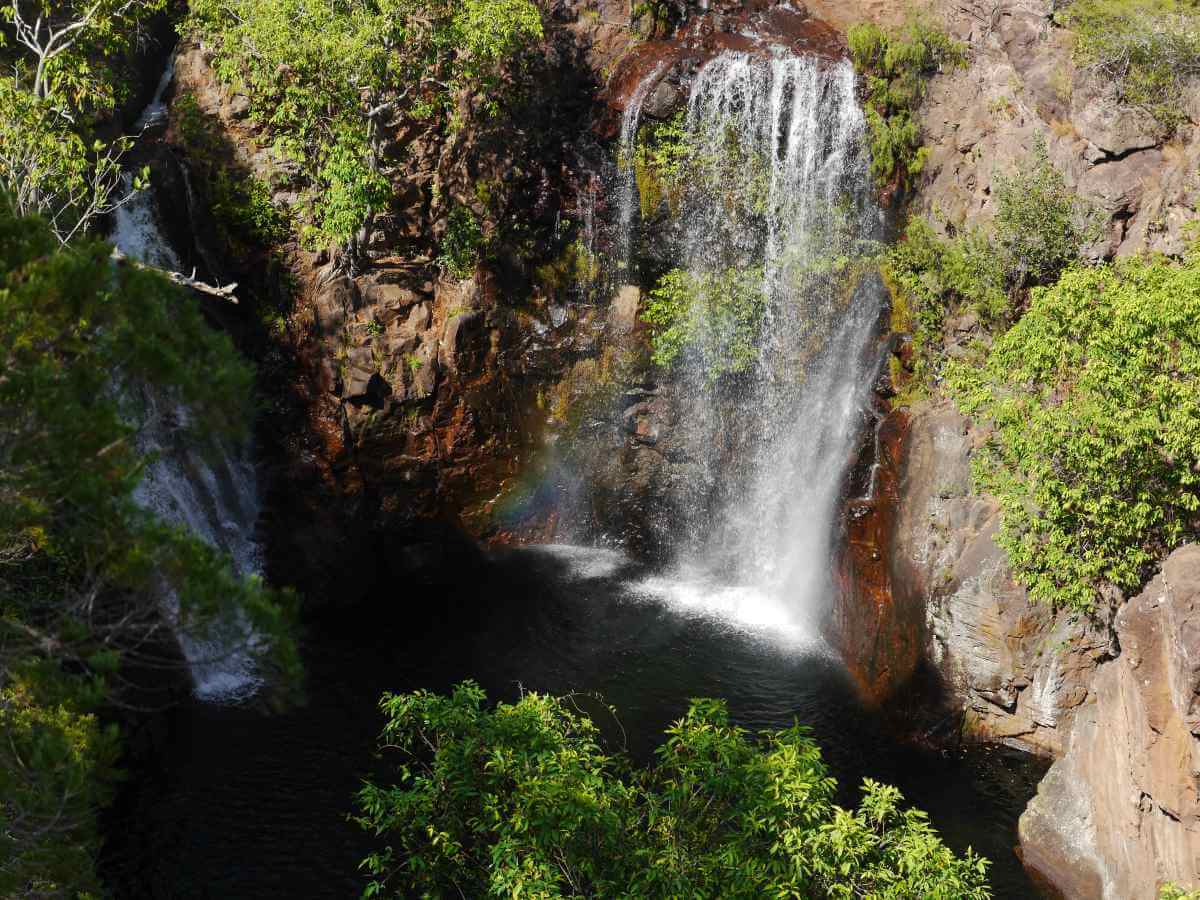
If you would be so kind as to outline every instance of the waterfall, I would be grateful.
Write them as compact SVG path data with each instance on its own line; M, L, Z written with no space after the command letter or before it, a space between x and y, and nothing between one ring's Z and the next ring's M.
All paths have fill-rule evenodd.
M259 575L262 568L259 548L253 535L260 508L255 471L249 451L220 445L214 453L202 454L186 444L187 408L148 393L143 397L144 419L138 437L139 449L153 458L133 496L140 506L155 513L160 520L185 527L196 536L227 554L237 576ZM199 633L180 622L178 597L164 584L159 598L166 615L172 622L191 675L195 697L209 701L232 702L252 696L261 684L254 661L258 638L241 618L214 623Z
M863 116L851 65L778 53L768 56L728 52L709 60L693 80L685 119L692 163L676 220L675 263L693 279L733 279L755 291L759 307L752 323L732 319L726 310L708 308L698 329L705 338L688 346L672 372L693 463L672 499L679 516L675 568L645 586L677 606L792 635L812 636L833 598L833 545L847 472L864 424L875 359L873 337L882 302L879 280L859 264L881 218L872 200ZM751 356L736 375L713 376L728 364L732 346Z
M151 460L134 495L136 502L166 522L185 527L198 537L228 555L238 576L260 575L262 566L254 531L260 508L255 471L249 447L219 446L213 453L199 453L184 440L189 414L186 406L144 390L137 405L141 411L137 445ZM191 675L195 695L202 700L228 702L249 698L262 684L253 662L259 639L243 620L217 622L199 632L181 623L178 597L164 584L159 599L164 613L172 623ZM115 211L109 240L128 257L161 268L178 270L181 262L158 226L153 195L146 190ZM173 75L173 62L163 75L154 98L138 120L137 131L158 123L167 115L162 99ZM125 175L124 189L132 190L132 177Z
M619 185L617 243L617 259L620 270L627 278L633 241L634 220L639 206L635 159L636 141L642 108L650 92L657 84L668 64L665 60L657 64L652 73L641 81L630 96L623 112L620 136L618 165L619 175Z

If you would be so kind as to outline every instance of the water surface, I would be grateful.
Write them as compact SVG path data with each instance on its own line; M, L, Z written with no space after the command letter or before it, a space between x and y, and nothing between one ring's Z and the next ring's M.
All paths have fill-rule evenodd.
M954 758L899 747L859 706L839 664L812 638L780 631L728 608L685 602L700 590L694 584L680 596L608 552L556 549L514 551L496 559L475 583L455 589L396 586L380 592L375 609L337 612L310 624L304 642L308 702L282 715L265 715L252 706L223 706L196 701L170 714L161 767L129 786L111 821L105 869L118 896L134 898L343 898L357 896L363 886L355 867L373 843L347 820L361 778L379 772L372 748L382 723L375 704L381 692L425 688L444 690L465 677L479 681L494 699L515 699L521 691L598 693L619 710L619 721L603 714L600 705L580 696L580 708L594 711L608 741L645 760L692 696L724 696L737 722L750 728L782 728L797 719L811 727L846 792L866 775L895 783L930 814L954 847L969 845L995 859L997 897L1030 897L1034 893L1013 855L1016 815L1032 788L1024 758L999 752Z

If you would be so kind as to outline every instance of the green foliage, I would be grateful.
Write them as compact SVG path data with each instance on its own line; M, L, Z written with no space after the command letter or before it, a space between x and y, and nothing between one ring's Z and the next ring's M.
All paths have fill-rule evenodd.
M119 159L128 147L127 141L119 141L107 148L100 144L91 145L55 111L51 104L16 86L6 78L0 81L0 189L22 213L43 215L61 241L65 242L86 231L96 217L112 209L120 189L121 171Z
M0 3L0 17L11 40L6 46L0 39L0 59L6 63L5 69L15 74L14 84L36 98L47 101L63 119L80 122L108 114L129 95L130 85L137 83L129 63L142 34L142 26L167 8L167 0L12 0Z
M669 121L658 123L647 123L640 129L632 161L621 161L633 165L640 202L640 211L643 219L650 218L665 200L671 208L672 213L676 213L683 193L685 176L696 171L692 165L696 152L693 139L686 127L686 110L681 110Z
M206 192L210 210L227 246L235 255L246 256L253 248L278 244L286 240L291 232L291 219L287 211L275 205L269 185L252 176L238 172L226 161L230 154L223 145L219 122L204 112L193 93L181 93L172 102L172 117L179 139L192 162L202 175L203 188Z
M1049 159L1044 137L1038 133L1032 153L1018 172L1008 176L996 176L994 186L997 210L993 226L1005 279L1010 286L1019 287L1049 283L1067 266L1077 259L1083 246L1097 236L1097 214L1093 208L1067 187L1063 175Z
M1200 890L1192 891L1180 887L1174 884L1167 884L1162 887L1159 894L1159 900L1200 900Z
M1069 269L1053 287L1035 289L1026 315L994 344L981 365L951 363L946 376L959 406L992 427L990 441L974 462L977 485L998 497L1002 510L1001 540L1016 574L1034 599L1080 610L1092 609L1104 584L1129 592L1142 586L1153 562L1196 535L1200 476L1200 258L1194 251L1179 265L1160 259L1134 259L1107 266Z
M889 249L885 270L895 305L907 311L897 329L912 333L914 382L927 387L936 379L943 325L947 312L954 309L973 311L986 326L1000 331L1017 316L1024 291L1031 286L1050 283L1068 266L1077 260L1084 245L1096 235L1097 212L1066 186L1062 175L1050 162L1044 140L1039 135L1031 155L1016 173L995 177L996 214L989 229L973 229L948 240L939 237L925 219L911 219L902 240Z
M642 318L652 328L651 343L655 363L666 368L688 356L699 360L710 379L715 380L723 375L744 373L753 367L759 357L757 343L766 309L762 270L730 268L720 273L694 272L675 268L664 275L651 293Z
M110 115L128 92L130 61L142 23L165 8L165 0L93 0L85 3L72 0L18 0L0 3L0 61L7 74L0 82L0 194L5 194L21 214L41 214L62 243L86 233L98 218L107 214L129 199L132 193L121 188L121 159L131 144L127 139L97 140L97 119ZM139 189L147 174L143 171L134 187Z
M193 299L153 272L112 261L109 245L84 240L62 249L47 225L17 216L0 200L0 406L0 711L6 737L0 750L0 895L23 896L44 877L72 890L92 884L85 863L96 848L93 815L111 780L115 738L92 718L98 708L121 702L120 663L128 650L140 664L169 665L153 648L168 637L154 589L165 584L178 595L180 621L198 637L238 614L261 636L262 663L292 673L297 663L285 603L255 579L237 579L224 556L188 533L160 522L134 502L133 494L148 461L137 445L138 398L150 391L188 407L190 438L198 444L244 432L253 376L225 336L209 329Z
M887 31L870 22L850 27L847 35L851 59L866 86L866 115L870 132L872 172L880 186L906 188L923 169L927 153L921 145L921 131L916 115L925 93L927 79L944 67L965 64L965 50L942 30L915 17L901 28Z
M1185 90L1200 76L1200 20L1195 3L1188 0L1076 0L1057 16L1059 21L1076 32L1075 56L1078 62L1090 68L1104 83L1115 85L1119 101L1146 109L1169 134L1187 121L1183 99Z
M576 240L567 246L557 259L537 267L534 274L538 283L551 291L557 291L574 287L589 287L600 277L600 259L580 240Z
M934 898L961 900L988 897L985 861L971 853L959 858L946 848L922 812L901 808L902 798L896 789L866 780L858 809L846 810L833 803L836 786L806 730L800 726L760 735L758 741L731 724L723 702L698 699L668 733L655 764L642 770L602 749L598 727L568 701L532 694L488 710L483 690L468 681L447 697L425 692L384 696L381 705L388 719L380 742L386 753L399 755L393 785L368 784L359 792L360 825L388 842L387 850L369 856L362 865L373 879L363 896L575 897L608 896L651 898L683 897Z
M275 205L268 185L252 176L241 177L226 170L218 172L209 184L211 211L228 240L238 244L269 245L281 242L290 234L290 222L286 211Z
M502 104L505 66L526 45L543 37L540 12L530 0L385 0L376 3L365 0L196 0L184 26L195 33L215 52L215 68L221 79L250 96L252 117L265 127L279 152L299 163L312 188L308 243L350 243L371 214L387 202L388 184L382 173L381 125L399 113L423 119L448 112L454 99L464 92L479 97L486 111L496 113Z
M450 213L446 230L441 242L440 253L437 261L441 270L460 280L472 276L479 260L483 238L482 229L478 219L468 207L458 206Z

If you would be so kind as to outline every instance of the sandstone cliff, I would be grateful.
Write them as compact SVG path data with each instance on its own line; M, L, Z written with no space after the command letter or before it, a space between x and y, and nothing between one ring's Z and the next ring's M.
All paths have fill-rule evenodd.
M1100 666L1090 687L1094 699L1078 711L1064 755L1053 765L1019 824L1025 861L1070 897L1104 898L1108 900L1151 900L1162 883L1196 884L1200 874L1200 546L1190 545L1173 553L1148 588L1121 608L1114 623L1121 656Z

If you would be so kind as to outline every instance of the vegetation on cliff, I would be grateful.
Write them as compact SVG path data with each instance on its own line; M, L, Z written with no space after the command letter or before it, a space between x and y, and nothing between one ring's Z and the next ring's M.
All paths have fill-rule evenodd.
M1112 265L1070 268L1052 287L1035 289L1027 313L990 348L981 366L965 361L948 365L948 382L962 409L990 425L990 440L974 460L977 483L1000 500L1003 516L999 540L1032 598L1084 610L1093 608L1105 584L1127 591L1141 588L1154 562L1199 533L1200 488L1200 254L1194 250L1179 264L1160 258L1123 260Z
M0 734L0 895L7 897L74 895L97 887L92 863L98 846L94 815L115 782L119 734L101 718L125 702L137 702L131 680L139 669L181 667L158 595L169 588L179 600L178 624L199 636L236 614L263 638L246 648L289 675L295 672L295 649L290 639L287 602L254 579L237 579L223 556L190 534L155 519L133 497L150 457L137 444L141 399L148 391L187 407L189 440L201 447L218 438L244 435L253 375L227 338L207 326L194 299L155 273L113 262L108 244L83 240L64 249L44 221L20 217L0 198L0 494Z
M249 97L251 117L265 129L280 156L298 166L309 188L304 215L304 235L312 245L352 245L371 216L385 206L390 196L383 141L388 124L403 116L421 119L454 113L454 102L463 92L477 96L485 109L494 114L504 101L504 67L527 45L542 38L541 13L530 0L388 0L384 3L298 2L294 0L196 0L184 25L214 53L214 69L225 84Z
M950 239L938 236L928 221L917 217L909 221L902 240L891 247L884 263L893 298L893 328L913 335L913 390L929 390L940 378L942 328L948 313L974 313L990 330L1001 331L1021 314L1029 287L1052 283L1065 268L1078 260L1082 247L1096 235L1096 211L1067 186L1062 174L1049 159L1045 141L1039 135L1032 152L1017 172L994 177L995 215L989 225L965 231Z
M903 27L886 30L873 23L865 23L851 27L847 34L851 59L857 71L864 80L865 108L869 128L872 172L880 186L906 189L923 169L927 153L923 148L917 111L924 97L928 77L945 67L961 65L965 60L965 49L942 30L914 17Z
M1134 591L1144 583L1154 562L1195 535L1200 441L1194 397L1200 372L1200 288L1195 250L1181 263L1153 257L1090 267L1079 261L1082 248L1096 236L1096 212L1067 187L1040 140L1020 172L995 178L996 215L988 226L943 239L924 220L914 219L886 261L894 299L893 326L913 334L912 374L918 390L934 390L942 383L962 409L986 428L987 444L973 459L977 487L997 497L1002 509L1001 541L1016 574L1034 599L1083 611L1094 609L1105 586ZM944 330L949 316L972 320L982 339L956 361L943 355Z
M1057 20L1074 31L1076 36L1075 53L1077 61L1113 87L1119 102L1143 108L1153 116L1168 134L1185 123L1188 117L1182 103L1185 89L1200 76L1200 15L1195 4L1186 0L1076 0L1055 16Z
M394 760L396 784L367 784L359 794L359 824L387 842L388 848L365 859L364 868L373 878L366 896L527 896L734 897L799 896L816 898L919 897L964 900L989 897L986 861L970 852L958 857L945 846L922 812L904 808L898 790L867 779L857 810L834 804L836 786L806 730L799 726L753 738L732 724L722 701L694 700L686 715L669 729L654 764L644 769L603 749L599 727L568 700L528 693L516 703L487 708L483 690L468 681L445 697L424 691L383 697L381 707L388 718L380 742L385 758Z

